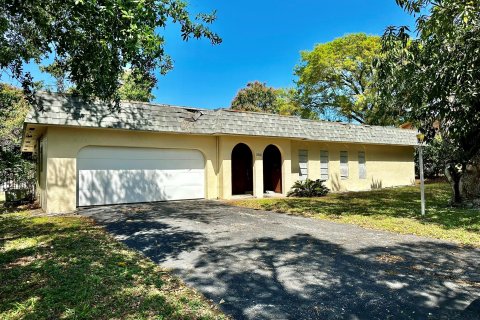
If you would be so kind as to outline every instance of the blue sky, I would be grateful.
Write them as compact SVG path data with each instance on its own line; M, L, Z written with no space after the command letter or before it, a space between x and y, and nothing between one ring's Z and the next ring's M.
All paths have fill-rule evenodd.
M190 10L195 13L217 10L218 20L212 25L212 29L221 35L223 44L213 46L206 40L191 40L185 43L181 40L177 26L170 25L164 30L166 39L166 51L174 61L174 69L165 76L159 75L158 87L154 90L155 102L204 108L228 107L236 92L250 81L258 80L274 87L294 87L293 67L299 62L301 50L311 50L316 43L327 42L348 33L361 32L381 35L388 25L412 25L413 20L396 5L394 0L298 0L294 1L280 0L244 0L240 1L216 0L190 0ZM47 84L53 82L47 79Z

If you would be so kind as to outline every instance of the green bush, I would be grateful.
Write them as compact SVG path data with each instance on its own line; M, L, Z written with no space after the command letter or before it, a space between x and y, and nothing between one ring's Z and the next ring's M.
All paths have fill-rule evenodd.
M436 178L443 175L446 167L446 163L447 155L451 153L449 150L449 146L444 143L441 139L438 137L423 147L423 152L424 172L425 178ZM419 157L418 148L415 148L415 173L418 178L419 176Z
M293 197L319 197L324 196L329 193L329 189L322 184L326 181L320 179L314 180L307 179L304 181L299 181L295 182L291 189L286 196Z

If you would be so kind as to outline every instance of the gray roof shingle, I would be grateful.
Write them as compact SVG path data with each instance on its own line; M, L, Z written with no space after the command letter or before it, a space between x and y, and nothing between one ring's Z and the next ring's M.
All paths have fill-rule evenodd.
M24 123L51 125L110 128L177 133L216 135L241 135L279 137L317 141L326 141L356 143L398 145L416 145L416 132L412 130L389 127L358 125L324 121L307 120L296 117L271 114L248 112L240 112L226 109L214 110L189 108L158 104L131 102L121 102L120 109L111 110L104 104L97 102L86 103L77 97L48 93L39 93L37 99L40 111L32 109Z

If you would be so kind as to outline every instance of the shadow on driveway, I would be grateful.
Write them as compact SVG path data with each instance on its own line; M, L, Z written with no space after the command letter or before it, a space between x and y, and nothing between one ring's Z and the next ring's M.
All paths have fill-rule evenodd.
M174 202L82 208L79 213L93 218L110 232L131 247L141 251L155 261L172 269L189 284L197 288L216 303L222 301L221 308L236 319L480 319L480 276L478 264L480 253L478 249L463 248L449 243L423 238L363 229L359 227L228 206L219 202L199 201Z

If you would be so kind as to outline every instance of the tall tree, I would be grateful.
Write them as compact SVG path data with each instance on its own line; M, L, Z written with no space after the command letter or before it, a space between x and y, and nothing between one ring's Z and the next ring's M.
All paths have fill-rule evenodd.
M124 100L148 102L153 100L155 98L152 91L155 86L155 81L150 78L143 78L141 74L135 73L131 69L126 69L121 75L119 82L120 86L118 89L118 95L120 100ZM50 65L41 67L42 71L50 74L55 80L54 90L58 93L62 93L79 94L79 92L74 85L70 83L66 80L66 76L61 69L60 70L55 63ZM52 86L46 86L43 81L37 84L37 87L44 90L52 90Z
M129 70L126 70L122 76L121 81L121 85L119 89L119 93L121 100L126 100L147 102L151 101L155 98L152 92L153 87L155 86L155 82L150 79L145 79L140 76L133 73Z
M14 181L22 184L33 185L34 181L34 175L35 165L32 160L31 156L22 154L20 145L22 136L23 122L30 108L30 106L24 98L21 90L8 85L0 83L0 184L8 184Z
M317 113L313 110L302 106L298 97L298 94L296 90L292 88L284 89L285 88L276 89L258 81L249 82L245 88L240 89L231 104L231 109L235 110L261 112L292 116L296 116L308 119L318 119Z
M480 1L462 0L397 0L398 4L406 11L417 16L415 33L419 36L411 37L408 27L389 27L383 37L382 44L384 55L378 62L378 81L377 86L383 105L394 113L401 113L409 117L426 136L431 141L437 133L433 123L440 122L439 131L448 151L442 153L447 165L447 175L451 180L453 191L453 201L459 203L469 194L474 184L469 183L472 179L464 174L471 172L480 172ZM478 189L478 179L476 183ZM480 193L475 196L480 197Z
M283 88L275 90L276 98L274 112L282 115L297 116L302 118L307 119L317 120L319 117L317 113L313 110L302 105L300 100L298 96L298 92L293 88L288 88L286 89Z
M257 81L247 83L246 87L239 90L237 94L234 98L231 104L231 108L234 110L261 112L274 113L276 98L277 98L275 90L273 87L269 87L264 83Z
M131 68L134 74L155 82L154 69L164 74L173 67L171 61L164 51L164 38L160 32L170 21L181 25L181 35L184 40L191 38L208 38L214 45L222 42L219 37L206 26L215 20L215 12L211 14L199 14L192 19L184 0L112 0L96 1L74 0L34 0L28 1L0 0L0 67L2 71L9 72L12 77L20 81L26 93L31 93L33 86L33 79L31 74L23 69L24 64L33 61L37 63L49 58L53 60L57 72L66 75L67 80L85 97L95 96L109 102L121 100L118 90L121 85L120 80L125 67Z
M379 55L381 47L380 37L367 35L363 33L349 34L326 43L316 45L312 51L301 51L302 62L295 68L295 73L298 77L297 85L303 104L308 107L317 109L321 112L332 110L337 112L339 116L362 123L373 124L391 124L396 120L382 116L375 100L375 93L371 85L374 75L372 65L373 60Z

